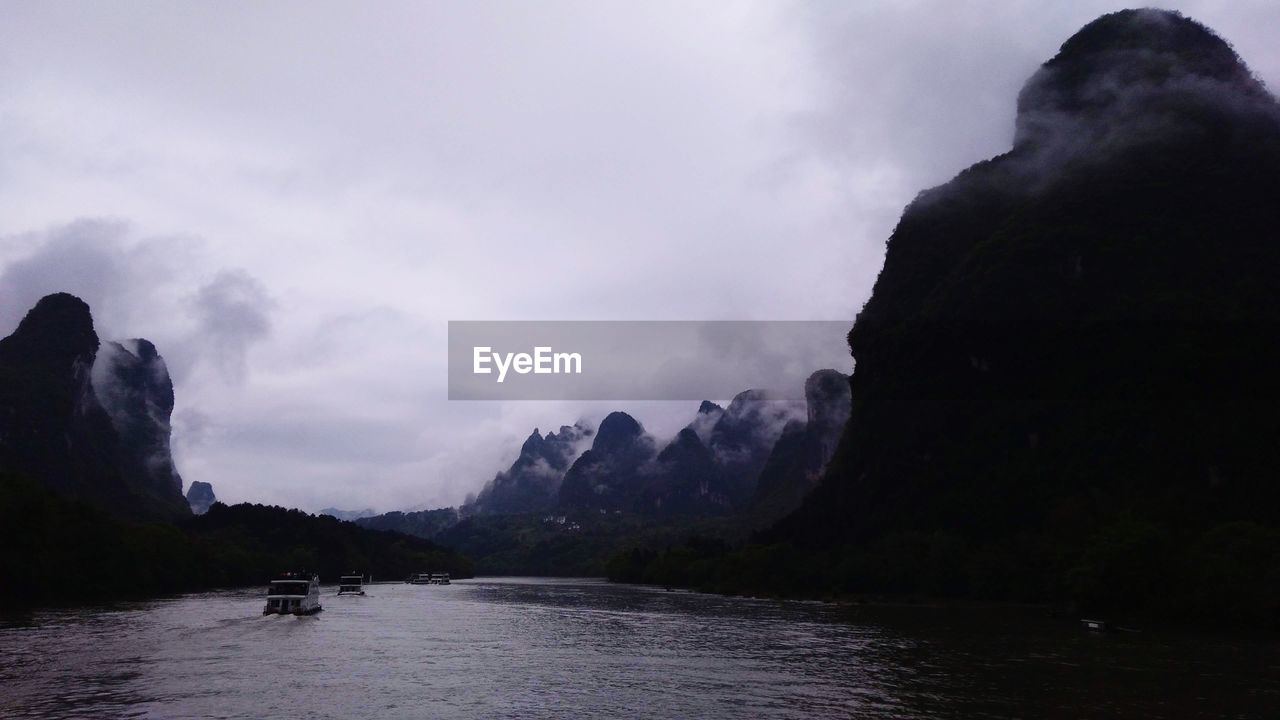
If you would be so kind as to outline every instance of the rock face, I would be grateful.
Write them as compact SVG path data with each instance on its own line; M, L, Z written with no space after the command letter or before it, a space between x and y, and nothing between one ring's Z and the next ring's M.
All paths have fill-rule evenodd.
M798 404L773 399L761 390L750 390L739 394L726 409L704 400L692 422L658 453L655 441L629 414L613 412L602 424L591 449L581 455L566 474L559 495L559 508L633 512L655 515L719 515L746 509L766 459L788 421L801 417Z
M174 404L173 386L164 361L152 343L142 338L119 342L107 342L98 349L91 371L92 386L99 403L107 412L118 435L118 462L127 482L149 494L166 497L177 491L180 495L183 482L173 463L170 444L170 419Z
M901 532L946 533L982 547L1031 553L1029 568L1056 561L1036 547L1051 547L1066 559L1102 526L1128 516L1179 536L1229 521L1280 521L1280 413L1275 368L1280 366L1280 250L1280 202L1280 108L1224 41L1203 27L1175 13L1145 10L1108 14L1080 30L1030 80L1019 97L1014 148L964 171L948 184L923 193L907 208L888 243L884 267L848 338L855 360L851 417L822 485L769 537L813 544L874 543Z
M792 401L775 399L764 390L747 390L735 396L711 430L707 445L725 480L725 491L734 505L745 506L755 491L758 479L766 461L788 422L802 418L805 411L802 405Z
M9 337L0 340L0 470L32 478L65 495L92 502L128 518L174 518L190 513L169 450L169 414L173 404L172 388L163 361L148 342L137 341L100 347L88 306L77 297L62 293L43 297Z
M564 475L579 453L579 449L594 432L588 427L580 423L572 426L562 426L558 432L550 432L542 436L537 429L526 439L516 460L508 470L498 474L465 509L466 514L484 514L541 512L552 508L556 505Z
M186 498L190 506L193 513L200 515L207 513L209 509L217 500L211 484L206 482L198 481L193 481L187 493Z
M631 511L635 508L644 483L643 469L655 455L654 441L634 418L623 412L612 412L600 425L591 448L578 457L565 475L559 494L559 505L563 508Z
M758 523L769 523L797 509L804 498L817 486L823 471L834 453L851 411L851 395L848 376L835 370L819 370L807 379L805 386L807 415L804 421L792 420L785 425L764 466L751 501L751 512Z
M704 444L709 442L712 431L724 414L724 408L713 402L704 400L700 405L694 419L688 426Z
M642 511L658 514L719 514L731 511L730 484L711 453L692 428L686 427L658 454L655 462L643 469L644 483L638 507Z

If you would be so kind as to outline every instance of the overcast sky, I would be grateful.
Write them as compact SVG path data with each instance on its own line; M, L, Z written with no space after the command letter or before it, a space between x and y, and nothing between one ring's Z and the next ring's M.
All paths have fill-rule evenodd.
M566 403L451 403L445 399L446 321L453 319L852 319L870 293L892 225L913 195L1010 146L1015 96L1024 80L1079 27L1118 2L872 2L134 3L0 2L0 335L8 334L39 296L64 289L90 302L102 338L150 338L168 361L176 385L175 452L184 479L210 481L221 500L397 510L455 504L510 462L529 430L600 418L609 407ZM1170 4L1220 32L1271 88L1280 87L1280 3L1207 1ZM670 435L694 413L697 403L637 403L624 407L658 435Z

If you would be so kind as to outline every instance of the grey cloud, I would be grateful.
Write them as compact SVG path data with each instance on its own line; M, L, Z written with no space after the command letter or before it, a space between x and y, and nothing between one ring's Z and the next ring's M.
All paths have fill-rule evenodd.
M176 380L185 380L197 364L208 359L226 380L241 381L246 370L245 355L251 346L268 336L271 327L269 314L275 305L261 282L243 270L223 269L192 293L198 274L217 261L190 235L141 236L131 224L121 220L83 219L50 229L3 238L5 245L13 247L0 274L0 333L8 334L37 299L54 292L68 292L83 298L91 307L98 335L103 341L141 336L155 343Z
M242 383L248 371L247 354L252 346L267 337L271 330L270 312L275 305L263 284L243 270L224 270L197 290L189 301L201 344L210 355L225 379Z
M186 251L183 241L175 239L138 239L133 237L128 223L116 220L84 219L43 232L30 232L0 240L4 244L28 248L26 253L17 252L0 274L0 333L9 334L25 313L39 298L54 292L65 291L76 295L90 303L99 335L106 337L128 334L130 328L145 315L158 284L156 279L170 276L174 261Z

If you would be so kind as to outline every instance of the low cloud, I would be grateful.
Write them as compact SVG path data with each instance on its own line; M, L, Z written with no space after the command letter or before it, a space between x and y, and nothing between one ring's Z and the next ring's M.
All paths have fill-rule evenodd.
M275 305L263 284L242 270L224 270L198 289L189 301L200 343L209 353L224 378L233 382L243 382L248 370L247 354L251 346L267 337L271 329L270 312Z

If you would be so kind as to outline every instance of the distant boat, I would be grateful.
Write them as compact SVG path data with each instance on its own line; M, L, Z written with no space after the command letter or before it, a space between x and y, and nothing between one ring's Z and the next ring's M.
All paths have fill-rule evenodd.
M450 585L450 577L449 573L418 573L410 577L406 582L417 585Z
M1082 619L1081 623L1084 628L1090 632L1109 633L1128 633L1133 634L1143 632L1137 628L1118 625L1104 620Z
M263 611L263 615L279 614L310 615L322 610L319 598L319 576L300 573L288 573L271 582L268 589L266 604Z
M345 575L340 577L338 595L350 594L361 595L365 595L363 588L364 580L363 575L356 575Z

